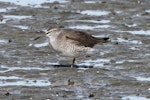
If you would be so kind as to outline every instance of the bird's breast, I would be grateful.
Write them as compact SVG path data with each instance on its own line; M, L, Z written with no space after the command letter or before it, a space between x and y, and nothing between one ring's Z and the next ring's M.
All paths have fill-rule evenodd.
M64 40L64 41L52 38L51 40L50 38L50 43L52 46L54 50L58 51L61 55L75 57L81 56L85 56L87 54L91 54L93 51L94 50L88 47L80 46L79 46L70 42Z
M50 38L50 41L49 41L54 50L59 51L59 45L60 45L58 41L59 40L57 40L54 38Z

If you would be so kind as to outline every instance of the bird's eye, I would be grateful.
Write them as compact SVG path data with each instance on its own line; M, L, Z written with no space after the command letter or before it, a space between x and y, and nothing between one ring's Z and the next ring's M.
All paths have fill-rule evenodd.
M46 32L47 35L49 32Z

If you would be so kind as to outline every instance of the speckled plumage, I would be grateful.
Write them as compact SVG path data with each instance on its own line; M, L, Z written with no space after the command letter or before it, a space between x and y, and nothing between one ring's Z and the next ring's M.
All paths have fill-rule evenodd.
M74 58L80 56L84 56L88 54L88 55L93 53L98 50L96 50L92 48L95 44L100 43L106 42L109 38L97 38L90 35L86 33L81 31L77 31L70 29L53 28L53 29L48 30L47 35L49 37L49 41L53 48L55 50L61 54L62 55L74 57Z

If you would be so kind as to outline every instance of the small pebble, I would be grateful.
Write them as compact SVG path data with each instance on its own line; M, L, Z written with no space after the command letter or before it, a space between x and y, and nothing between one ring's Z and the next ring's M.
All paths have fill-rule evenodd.
M94 94L91 92L89 96L89 98L94 97Z
M68 85L74 85L75 82L69 79L68 81Z
M4 94L7 96L9 96L11 94L8 92Z
M118 42L113 43L116 45L117 45L120 43Z
M10 40L9 38L8 43L12 42L11 38Z
M58 7L56 6L54 6L53 9L58 9Z
M96 72L97 74L101 72L99 71Z
M138 0L137 3L140 4L142 2Z
M100 2L103 3L103 4L108 2L105 1Z

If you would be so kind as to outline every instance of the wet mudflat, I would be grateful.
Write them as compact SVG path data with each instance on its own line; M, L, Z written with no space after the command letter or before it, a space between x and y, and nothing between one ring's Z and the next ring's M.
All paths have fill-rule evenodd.
M150 6L150 0L109 0L105 1L93 0L35 0L30 0L30 2L26 0L0 0L0 100L150 100ZM70 68L67 66L62 66L60 65L70 64L72 58L68 57L60 57L49 47L47 38L44 37L35 41L33 39L39 36L42 36L48 27L61 27L81 30L87 32L92 35L99 37L107 36L111 38L111 42L99 45L96 46L100 53L86 58L78 58L76 64L80 68Z

